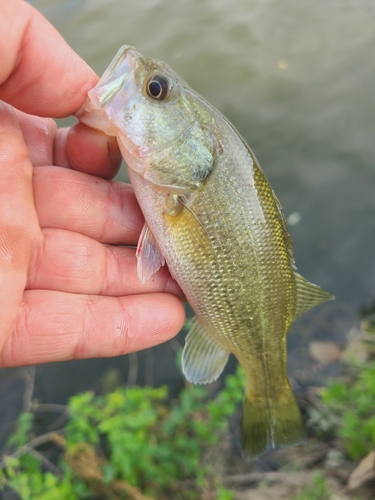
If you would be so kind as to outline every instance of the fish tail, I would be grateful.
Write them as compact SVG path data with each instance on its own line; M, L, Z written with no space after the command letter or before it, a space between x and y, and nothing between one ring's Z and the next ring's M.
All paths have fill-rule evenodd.
M244 397L241 424L241 441L244 458L249 460L254 459L259 455L273 448L295 444L303 440L305 436L304 426L299 408L292 390L289 383L284 394L270 398L251 397L247 392Z

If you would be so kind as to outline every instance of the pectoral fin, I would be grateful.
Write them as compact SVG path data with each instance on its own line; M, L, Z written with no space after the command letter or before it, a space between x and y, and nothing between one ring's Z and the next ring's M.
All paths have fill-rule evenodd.
M141 282L144 283L165 264L165 259L161 254L154 238L146 223L145 223L140 236L136 252L137 262L137 273Z
M296 283L296 292L297 296L296 309L295 317L297 317L305 312L311 308L323 302L334 299L334 296L322 288L307 281L307 280L297 273L295 273Z
M215 380L219 377L225 366L230 354L215 342L198 322L194 317L192 326L187 336L185 345L182 356L182 367L184 375L189 382L202 384L209 383Z

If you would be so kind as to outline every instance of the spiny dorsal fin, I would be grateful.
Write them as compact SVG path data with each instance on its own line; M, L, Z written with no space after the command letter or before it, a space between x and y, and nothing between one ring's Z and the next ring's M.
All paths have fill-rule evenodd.
M182 368L184 375L189 382L202 384L209 383L215 380L219 377L225 366L230 354L215 342L198 322L194 317L191 329L187 335L182 357Z
M297 317L305 312L311 308L323 302L334 299L334 296L322 288L307 281L307 280L297 273L295 273L296 283L296 298L297 296L295 317Z

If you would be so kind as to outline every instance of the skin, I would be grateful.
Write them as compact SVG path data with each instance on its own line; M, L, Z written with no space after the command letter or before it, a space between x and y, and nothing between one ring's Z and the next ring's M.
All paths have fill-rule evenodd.
M98 79L96 75L37 11L21 0L0 1L0 61L0 163L0 367L93 357L113 356L128 353L166 341L178 332L184 321L181 291L164 267L143 286L137 278L135 250L114 245L135 245L143 224L143 218L130 186L109 180L117 173L120 163L120 155L115 139L80 124L58 131L51 117L63 117L75 113L86 100L87 91L95 85Z

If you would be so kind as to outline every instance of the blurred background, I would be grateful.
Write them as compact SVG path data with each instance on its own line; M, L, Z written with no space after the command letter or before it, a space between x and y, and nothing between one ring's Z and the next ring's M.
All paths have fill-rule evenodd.
M252 148L283 206L293 241L298 271L309 280L324 287L336 296L336 300L313 310L295 323L288 338L288 369L297 395L310 385L322 385L327 378L338 373L341 354L348 339L358 327L358 310L373 303L375 287L375 240L374 236L375 182L375 5L371 0L163 0L32 0L32 4L46 16L79 55L100 75L122 44L131 44L144 54L166 61L197 91L229 118ZM98 359L42 365L34 368L7 369L0 371L0 441L4 441L24 403L25 388L34 391L33 397L41 403L65 404L70 395L89 389L99 390L105 383L168 385L176 392L183 383L176 362L176 353L183 344L184 334L167 344L133 355L110 359ZM126 180L124 168L117 178ZM227 370L233 370L233 360Z

